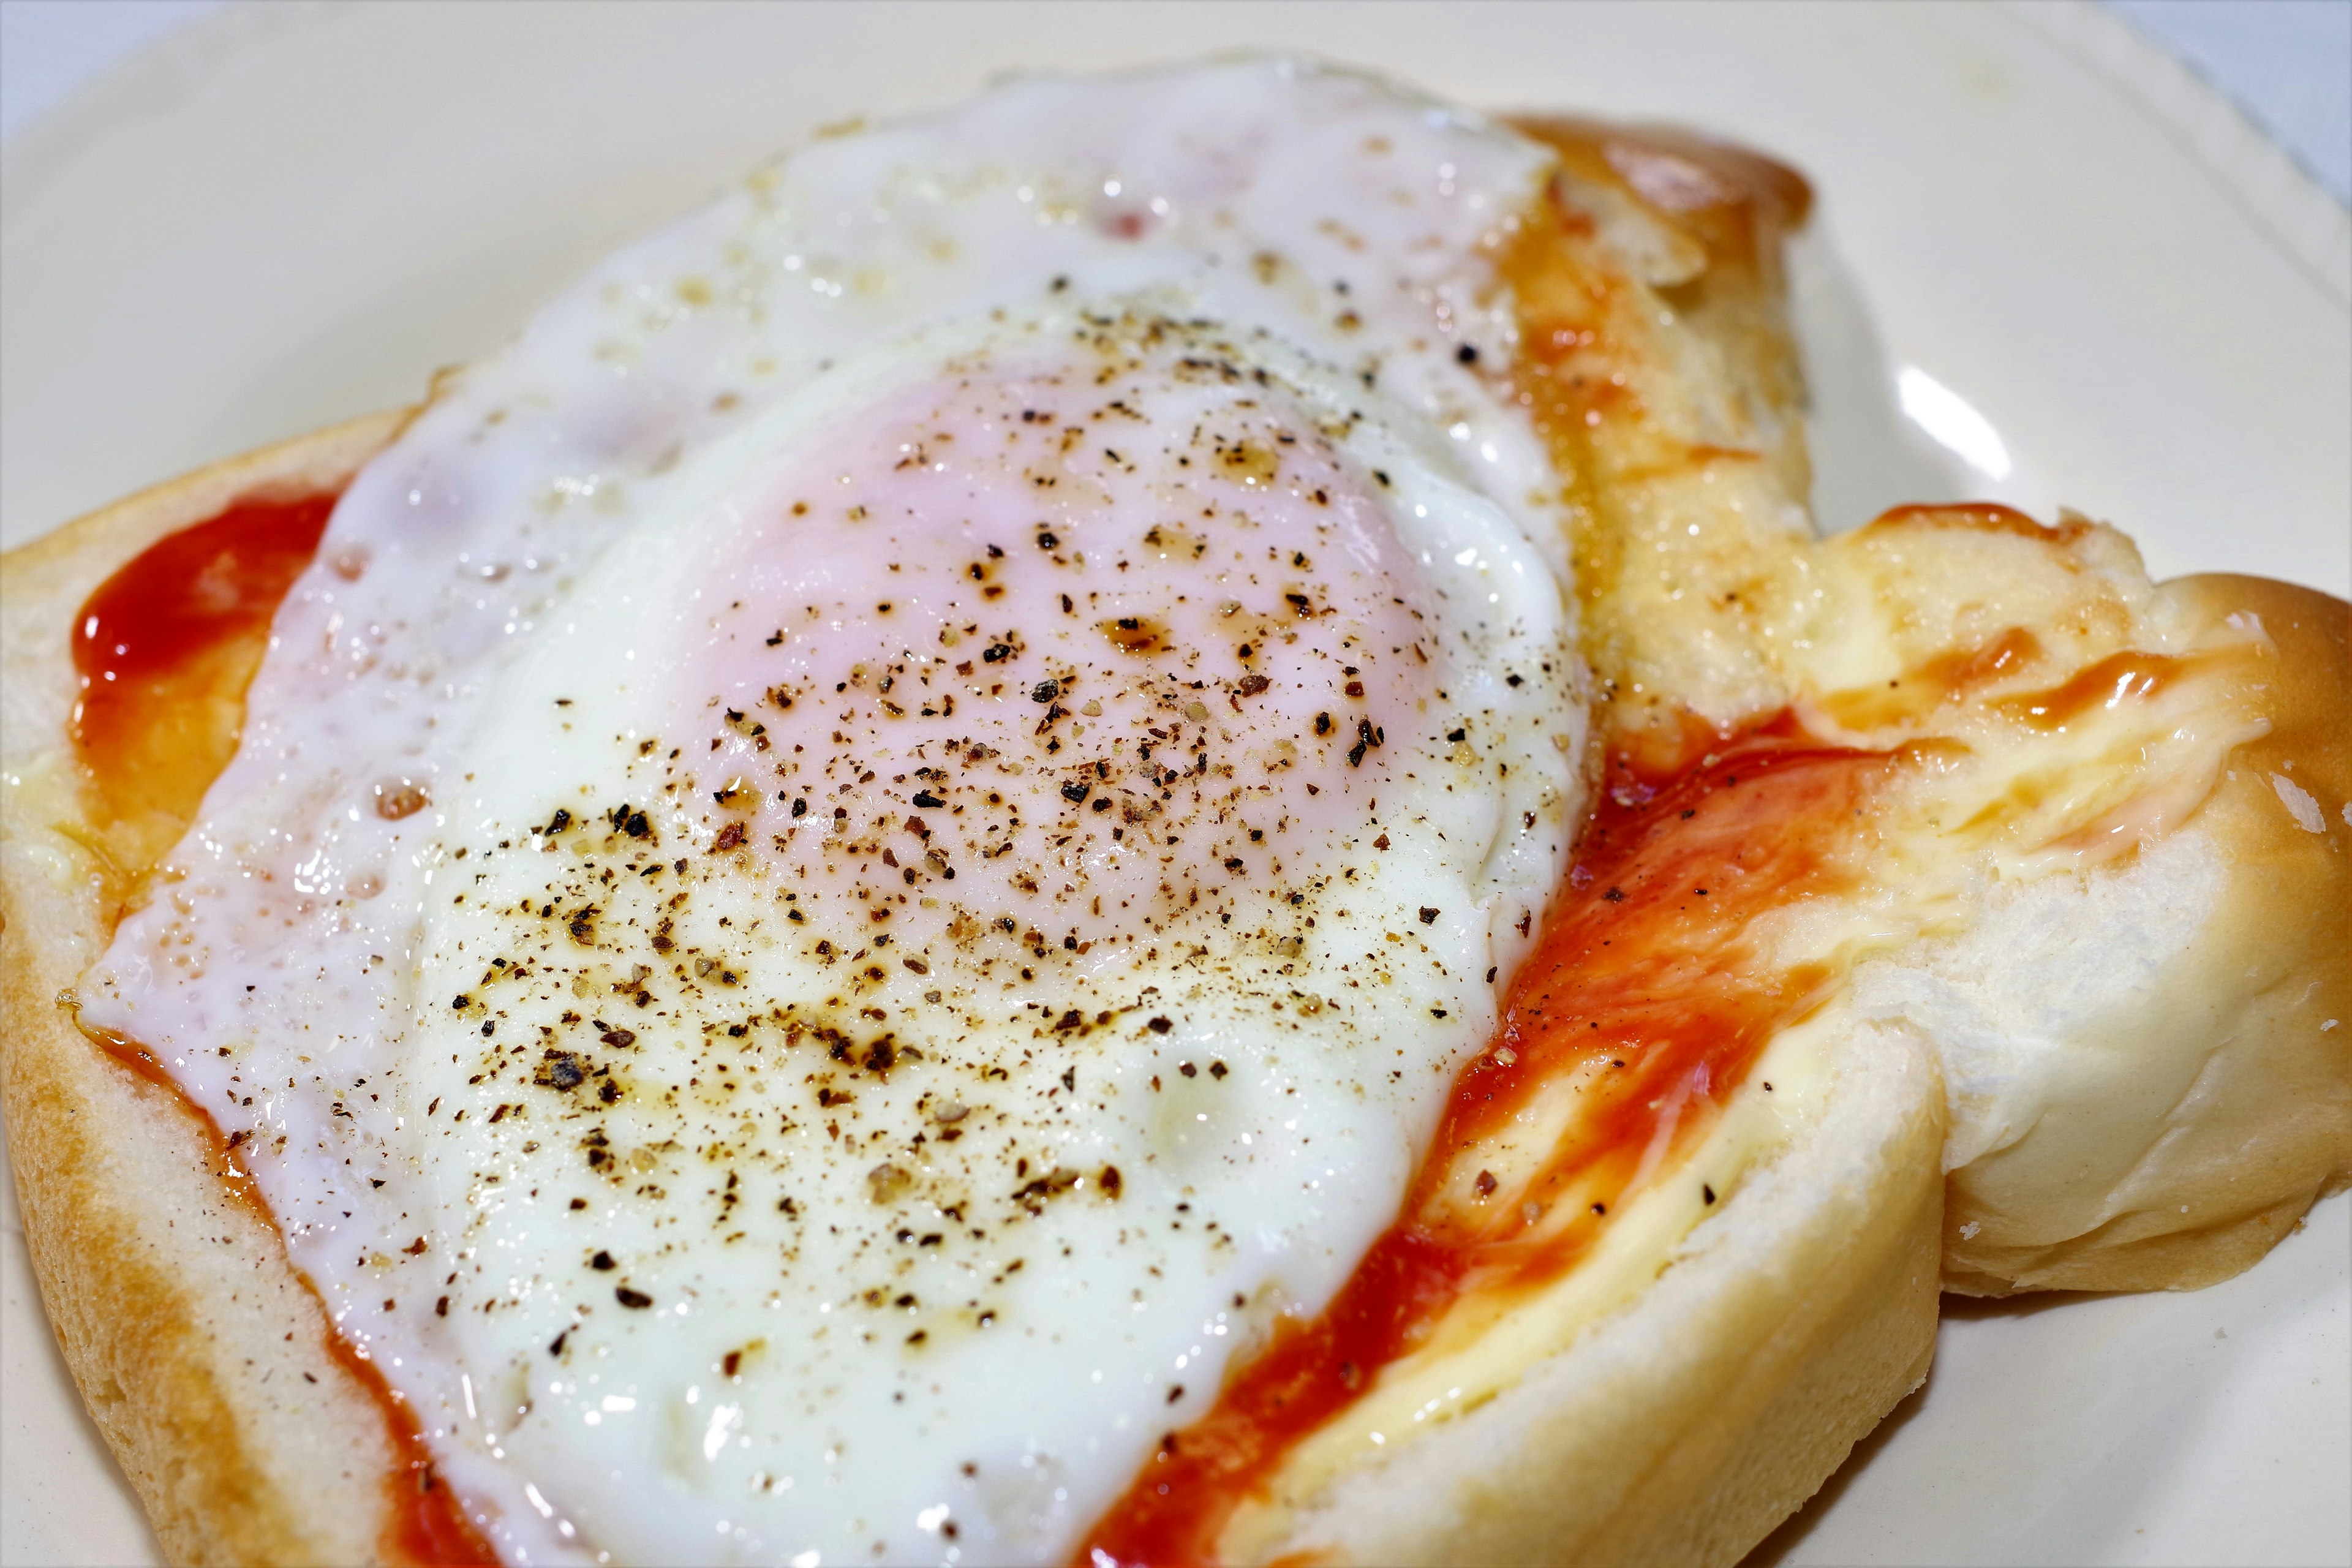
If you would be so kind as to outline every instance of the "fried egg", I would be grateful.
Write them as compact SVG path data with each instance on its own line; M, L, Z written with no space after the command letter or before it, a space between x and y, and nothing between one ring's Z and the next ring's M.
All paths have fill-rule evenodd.
M252 689L245 742L164 876L85 984L84 1021L144 1042L237 1141L337 1325L416 1410L470 1517L512 1562L1018 1561L1062 1556L1169 1432L1208 1408L1227 1362L1328 1298L1395 1212L1456 1069L1488 1042L1499 995L1562 869L1580 802L1583 714L1551 475L1505 382L1510 317L1487 258L1544 177L1545 155L1513 133L1355 76L1274 60L1109 79L1013 83L944 117L824 137L594 273L437 399L346 495Z

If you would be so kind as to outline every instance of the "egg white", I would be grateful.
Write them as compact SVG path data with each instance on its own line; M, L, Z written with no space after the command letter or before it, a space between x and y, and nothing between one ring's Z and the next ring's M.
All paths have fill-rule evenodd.
M455 1354L526 1415L482 1423L474 1441L539 1477L661 1476L660 1506L605 1485L540 1481L541 1494L586 1539L626 1560L660 1558L682 1538L719 1560L934 1552L951 1542L984 1557L1054 1555L1114 1495L1163 1432L1205 1410L1229 1352L1263 1334L1271 1312L1324 1300L1392 1213L1450 1072L1492 1032L1496 987L1566 849L1573 662L1558 585L1507 516L1372 419L1332 426L1429 576L1439 709L1385 729L1378 797L1359 795L1343 833L1293 845L1271 902L1236 881L1154 923L1150 943L1081 954L986 929L966 942L922 942L904 916L877 943L865 905L827 906L754 854L709 852L734 813L662 782L718 723L686 704L665 650L691 643L751 550L778 468L837 465L831 435L878 385L939 373L898 346L826 379L709 452L574 591L469 754L427 903L410 1111L433 1153L439 1230L461 1266L448 1320ZM1178 432L1233 420L1233 388L1160 379L1202 342L1181 340L1139 354L1123 401ZM982 779L1039 766L1025 671L998 711L959 729L997 742ZM1362 777L1344 736L1292 769L1244 742L1278 799ZM1365 399L1293 359L1298 414L1351 415ZM961 376L1068 325L998 331L950 356ZM856 548L857 528L837 521L806 538L809 550ZM1164 568L1143 597L1221 587ZM1290 403L1288 380L1247 387L1253 405ZM920 885L953 906L972 878ZM615 823L614 803L641 803L649 820ZM766 709L769 734L804 734ZM578 825L541 833L562 805ZM593 908L593 942L569 924Z
M614 259L445 394L348 495L251 693L247 742L178 853L170 894L129 920L85 988L89 1020L149 1042L205 1102L252 1095L256 1172L341 1327L425 1414L446 1474L511 1560L1041 1559L1064 1552L1165 1431L1205 1409L1227 1359L1284 1310L1314 1310L1392 1215L1454 1066L1476 1047L1566 853L1583 732L1549 475L1514 405L1459 347L1507 356L1508 314L1483 259L1545 166L1519 138L1356 77L1260 60L1099 81L1019 83L940 119L817 143L708 212ZM1029 950L1018 931L896 969L851 995L812 925L777 913L772 866L710 854L727 806L660 785L680 728L678 672L786 472L866 407L1065 338L1087 321L1129 339L1158 430L1230 418L1245 393L1323 442L1418 564L1438 666L1427 723L1386 726L1378 804L1160 924L1157 952ZM1170 371L1188 352L1217 354L1252 379L1241 393ZM605 888L583 942L556 907L587 876ZM413 782L431 805L407 817L378 809L386 780Z

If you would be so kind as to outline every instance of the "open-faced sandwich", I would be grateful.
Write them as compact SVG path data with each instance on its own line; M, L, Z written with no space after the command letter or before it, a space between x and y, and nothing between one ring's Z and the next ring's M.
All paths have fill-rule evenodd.
M1493 121L1343 70L1252 59L1108 79L1020 81L932 119L831 132L604 265L419 405L223 463L87 518L5 558L5 1108L34 1258L67 1359L173 1556L194 1563L1732 1563L1801 1504L1927 1369L1940 1291L2193 1287L2247 1268L2352 1167L2352 662L2342 601L2244 577L2150 583L2123 534L1990 506L1914 508L1817 540L1780 254L1809 196L1788 170L1712 142L1561 121Z

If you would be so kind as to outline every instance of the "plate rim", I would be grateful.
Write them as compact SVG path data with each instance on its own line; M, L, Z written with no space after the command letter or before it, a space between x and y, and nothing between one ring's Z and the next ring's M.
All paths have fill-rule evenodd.
M2093 0L2002 0L2002 9L2016 24L2055 43L2134 102L2178 149L2211 178L2224 197L2325 292L2340 310L2352 315L2352 211L2224 89L2130 23L2125 16Z

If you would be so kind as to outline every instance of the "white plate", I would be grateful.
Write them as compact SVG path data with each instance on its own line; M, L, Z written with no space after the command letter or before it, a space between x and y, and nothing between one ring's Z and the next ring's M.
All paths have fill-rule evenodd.
M136 487L260 442L415 396L433 367L479 353L583 266L818 123L950 100L1007 68L1093 68L1255 46L1308 48L1389 70L1464 101L1677 121L1746 139L1803 167L1823 198L1798 281L1818 397L1822 514L1842 527L1894 500L1984 494L2047 514L2061 501L2126 524L2159 574L2221 567L2352 589L2352 219L2179 67L2089 9L1863 6L634 6L232 8L142 56L0 147L0 529L12 543ZM2339 1197L2247 1276L2193 1295L2062 1300L1948 1312L1935 1375L1758 1559L1776 1563L2347 1563L2352 1546L2352 1202ZM0 1563L150 1563L155 1546L69 1385L42 1325L12 1208L0 1259ZM1897 412L1900 385L1957 456Z

